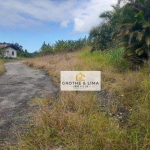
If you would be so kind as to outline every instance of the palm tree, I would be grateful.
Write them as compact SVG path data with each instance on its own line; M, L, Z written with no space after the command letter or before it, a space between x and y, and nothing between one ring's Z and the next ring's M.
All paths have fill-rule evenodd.
M144 60L148 60L148 54L150 43L150 1L148 0L128 0L126 4L122 7L122 18L123 18L118 31L117 35L117 39L121 39L120 41L125 47L125 52L124 57L130 60L135 64L142 64Z
M115 45L113 41L113 34L117 29L119 23L121 22L122 18L120 14L121 10L122 11L119 3L118 1L117 5L112 5L113 10L111 11L106 11L100 14L100 16L99 16L103 21L100 25L91 29L89 34L89 38L91 42L92 50L90 51L99 50L105 50L111 46L111 47Z

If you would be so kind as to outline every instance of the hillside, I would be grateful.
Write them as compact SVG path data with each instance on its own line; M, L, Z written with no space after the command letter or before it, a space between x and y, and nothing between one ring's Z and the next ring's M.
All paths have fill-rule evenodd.
M149 124L150 118L150 111L149 98L150 90L149 73L150 75L149 63L145 63L143 68L140 68L135 71L128 69L125 61L121 59L124 49L115 49L103 52L97 51L90 53L90 47L86 47L80 51L69 53L62 53L29 59L26 64L31 67L44 69L52 78L55 84L59 87L60 77L60 71L69 70L88 70L90 71L95 70L102 71L102 92L64 92L60 91L57 99L50 97L42 99L36 98L29 103L40 107L36 111L31 129L27 135L23 136L19 136L20 140L19 144L14 149L24 150L49 149L80 149L84 150L89 149L97 150L102 149L117 149L115 150L141 149L145 150L150 148L150 128Z

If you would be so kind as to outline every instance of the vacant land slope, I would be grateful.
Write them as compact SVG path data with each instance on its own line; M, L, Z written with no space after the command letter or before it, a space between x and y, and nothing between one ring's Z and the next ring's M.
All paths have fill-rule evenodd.
M34 115L34 125L31 131L25 136L21 137L17 149L22 150L35 149L53 149L57 148L66 150L67 149L73 149L77 150L80 149L84 150L91 149L95 150L104 149L126 150L141 149L145 150L150 148L150 107L149 103L150 97L150 83L149 79L150 75L150 69L148 63L137 71L128 70L126 63L122 58L123 50L121 49L115 49L105 52L98 51L92 53L89 52L90 48L86 48L81 51L70 53L64 53L36 58L28 60L27 64L35 68L43 68L47 71L54 81L59 87L60 77L60 71L69 70L98 70L102 71L102 92L64 92L60 91L57 101L53 101L50 97L46 99L34 99L33 104L37 104L40 108ZM102 107L101 101L104 97L107 101L106 105Z

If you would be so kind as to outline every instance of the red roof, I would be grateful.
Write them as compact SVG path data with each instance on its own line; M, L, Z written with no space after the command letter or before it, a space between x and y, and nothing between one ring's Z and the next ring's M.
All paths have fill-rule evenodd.
M0 44L0 49L6 48L10 46L10 44Z

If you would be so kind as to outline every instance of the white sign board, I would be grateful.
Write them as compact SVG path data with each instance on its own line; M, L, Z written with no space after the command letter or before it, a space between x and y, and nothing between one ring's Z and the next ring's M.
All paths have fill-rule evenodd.
M101 71L61 71L61 81L60 83L61 91L100 91L101 89Z

